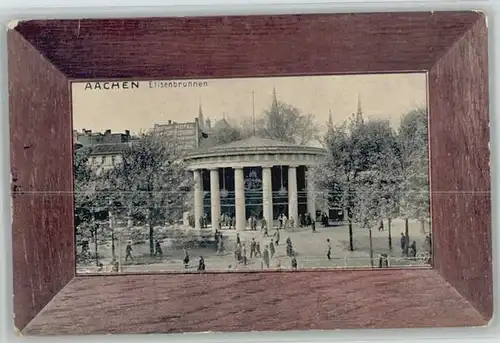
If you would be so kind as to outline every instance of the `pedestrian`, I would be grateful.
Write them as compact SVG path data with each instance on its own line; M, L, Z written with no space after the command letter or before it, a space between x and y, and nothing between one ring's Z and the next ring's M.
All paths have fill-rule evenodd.
M218 240L217 247L217 255L220 255L223 251L223 242L222 237Z
M283 214L280 214L278 218L279 225L279 229L281 229L283 226Z
M291 264L293 270L296 270L297 268L297 260L295 256L296 255L292 255Z
M287 256L291 257L293 254L293 250L292 243L290 237L288 237L286 241L286 248Z
M128 241L126 247L126 254L125 261L126 261L130 258L132 261L133 259L132 252L133 250L131 245L131 241Z
M416 241L413 241L411 245L410 244L410 249L411 253L410 256L412 257L416 257L417 251L416 245Z
M405 254L406 248L406 238L404 234L405 233L401 233L400 241L400 245L402 252L402 256L406 255Z
M379 268L388 268L388 254L384 253L380 255L379 262Z
M219 243L219 237L220 239L219 231L220 230L216 229L214 235L214 239L215 247L216 251L218 251Z
M425 239L425 246L426 250L430 255L432 247L431 249L430 235L427 235Z
M316 222L313 220L311 220L311 222L312 232L315 233L316 231Z
M327 238L327 252L326 256L327 254L327 259L330 260L331 260L331 245L330 240L331 239Z
M205 264L204 259L201 255L199 258L198 269L196 270L201 271L205 271Z
M262 218L261 223L261 231L266 230L267 233L267 222L265 218Z
M155 251L154 256L158 256L158 254L161 258L163 254L162 251L161 245L159 241L157 239L155 242Z
M276 229L276 231L274 235L275 239L275 243L277 247L279 245L280 235L279 229Z
M303 226L304 222L304 216L301 212L301 214L299 214L299 227L303 227L304 225Z
M241 240L239 234L240 233L237 233L236 240L236 244L241 244Z
M275 249L273 241L273 239L271 239L271 241L269 245L270 258L272 258L273 257L275 253Z
M188 268L189 262L190 260L189 255L187 249L184 249L184 257L183 261L185 269L186 268Z
M258 257L256 256L262 257L261 251L260 248L260 244L258 241L256 244L256 252L255 256Z
M282 221L282 225L284 230L286 230L288 226L288 219L285 214L284 216L283 214Z
M242 253L242 261L244 265L247 265L247 259L246 248L245 244L243 244Z
M235 260L239 263L241 260L241 248L240 244L237 243L235 246L234 253Z
M255 238L252 238L250 245L250 258L254 257L255 255L256 257L256 245Z
M262 258L265 265L268 269L270 266L270 262L268 246L267 245L264 249L263 253L263 257Z

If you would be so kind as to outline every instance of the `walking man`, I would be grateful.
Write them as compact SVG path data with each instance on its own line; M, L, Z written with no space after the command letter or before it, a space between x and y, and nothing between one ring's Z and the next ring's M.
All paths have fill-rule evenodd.
M129 240L126 246L126 254L125 261L126 261L130 258L132 260L133 260L132 251L131 243Z
M250 244L250 258L254 257L255 255L256 257L256 243L254 238L252 238L252 240Z
M326 256L327 254L327 259L330 260L331 260L331 245L330 240L331 239L327 238L327 252Z
M157 239L155 242L155 251L154 256L160 255L158 256L162 257L163 253L162 255L162 250L160 242Z
M280 235L279 229L277 229L274 235L276 244L277 247L279 245Z

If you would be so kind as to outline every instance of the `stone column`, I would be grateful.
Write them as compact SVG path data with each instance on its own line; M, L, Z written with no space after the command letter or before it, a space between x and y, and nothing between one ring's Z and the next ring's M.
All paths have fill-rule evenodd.
M244 180L243 167L235 167L234 170L235 194L235 200L236 230L244 230L246 227L246 214L245 201Z
M211 206L211 216L212 230L219 229L219 224L221 212L220 201L220 197L219 174L219 168L214 168L210 170L210 184Z
M311 176L311 173L308 167L307 171L306 178L307 190L307 210L311 215L311 216L315 221L316 219L316 196L314 184L313 179Z
M289 219L294 219L294 225L297 225L298 221L298 204L297 179L296 166L289 166L288 173L288 189L289 205L288 203L289 209Z
M272 186L271 167L267 166L262 166L263 190L263 216L267 223L269 230L272 230L274 226L273 223L273 209L272 190Z
M201 177L201 171L202 170L198 169L193 170L194 180L194 227L198 230L202 228L199 219L203 217L203 183Z

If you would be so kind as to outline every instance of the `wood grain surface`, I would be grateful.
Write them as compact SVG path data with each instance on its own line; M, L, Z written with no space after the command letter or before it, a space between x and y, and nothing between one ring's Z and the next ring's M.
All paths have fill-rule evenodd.
M430 173L432 198L431 214L433 227L434 257L434 266L444 278L448 281L487 318L491 318L493 314L493 300L491 218L491 187L489 137L488 62L487 26L484 20L479 20L474 27L457 41L429 72L429 104L431 111L429 126L430 135L431 169Z
M98 277L77 277L59 294L25 330L26 334L46 335L59 334L186 332L233 332L275 330L317 330L334 329L456 326L484 324L484 318L444 280L433 270L423 270L308 272L242 273L168 276L162 275L149 275Z
M247 76L378 72L427 70L477 21L479 14L472 12L422 12L418 13L379 13L254 16L159 18L92 20L32 21L22 23L17 30L59 69L71 79L127 78L230 77Z
M24 21L8 33L13 205L14 293L15 326L26 334L64 334L223 331L422 327L485 325L492 316L491 224L486 18L478 12L422 12L410 13L342 14L86 20ZM72 149L70 80L113 78L148 78L152 79L271 76L401 71L429 71L429 86L432 210L434 270L409 270L253 273L249 274L155 275L75 277L72 183Z
M74 245L72 180L71 113L71 101L67 78L60 72L18 33L11 30L8 34L9 100L11 135L11 172L13 177L12 234L13 239L14 309L16 327L23 328L75 275L75 249Z

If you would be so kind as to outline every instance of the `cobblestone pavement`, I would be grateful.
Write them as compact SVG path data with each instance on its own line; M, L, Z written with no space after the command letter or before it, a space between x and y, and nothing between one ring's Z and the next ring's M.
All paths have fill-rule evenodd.
M354 251L349 251L349 235L347 226L324 227L319 226L314 234L310 228L296 228L284 230L280 230L280 243L276 248L276 252L271 261L270 268L291 269L291 260L286 255L286 250L285 240L290 237L295 251L299 269L322 268L349 268L370 267L370 255L369 230L354 226L353 230L354 244ZM253 237L260 243L262 252L265 245L269 243L275 230L269 231L270 237L263 237L263 233L258 229L254 231L247 230L238 232L242 243L246 245L248 260L247 265L238 264L234 257L234 249L237 231L224 229L222 234L226 237L225 244L227 251L218 256L214 248L203 248L189 249L190 263L187 269L183 265L182 260L184 256L182 250L174 250L164 246L162 258L152 258L148 256L142 263L137 261L149 253L149 244L133 245L135 262L128 261L123 264L124 250L124 243L118 244L119 258L122 262L121 272L177 272L196 271L199 256L204 256L207 271L233 271L260 270L264 267L260 257L250 257L250 242ZM378 267L378 258L380 254L385 253L389 255L390 265L404 267L425 265L421 259L410 259L401 257L400 240L401 232L404 232L404 220L392 220L392 250L389 249L388 240L387 222L384 223L384 232L372 228L372 238L374 265ZM422 233L420 222L410 221L409 226L410 242L416 241L417 252L425 251L425 237L430 228L426 227L426 233ZM107 272L111 255L109 247L100 247L100 256ZM82 266L77 269L78 273L96 272L96 267L90 266ZM327 238L330 239L332 249L330 261L327 258Z

